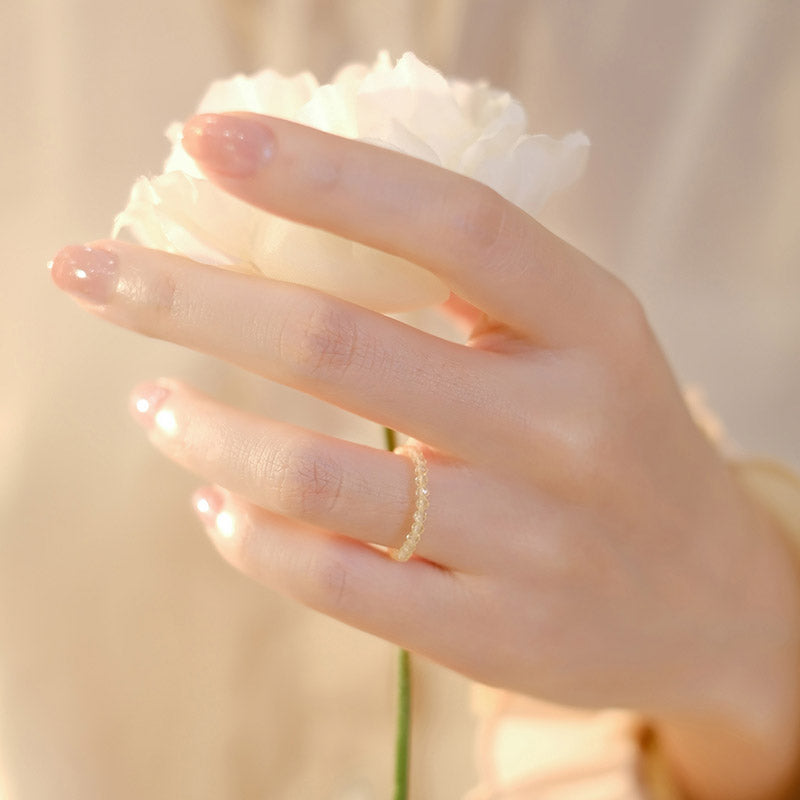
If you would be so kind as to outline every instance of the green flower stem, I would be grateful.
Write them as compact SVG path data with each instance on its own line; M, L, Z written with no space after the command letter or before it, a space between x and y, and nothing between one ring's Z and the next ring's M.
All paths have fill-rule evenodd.
M408 651L400 648L398 663L398 702L395 759L395 779L394 800L407 800L408 794L410 730L410 709L411 691L410 668L410 655Z
M392 429L384 426L383 430L384 430L385 447L389 452L394 451L397 445L396 442L396 432Z
M408 651L400 648L398 662L398 704L395 749L395 779L393 800L407 800L408 796L409 762L410 752L410 726L411 684L410 655ZM392 451L396 448L396 432L389 428L384 428L385 444L387 450Z

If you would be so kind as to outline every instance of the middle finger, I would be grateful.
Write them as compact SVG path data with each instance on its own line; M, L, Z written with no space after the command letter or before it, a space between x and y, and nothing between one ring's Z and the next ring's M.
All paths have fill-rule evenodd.
M198 264L183 257L119 242L99 242L89 247L74 246L63 249L53 261L52 274L57 285L89 303L90 310L121 326L209 353L417 438L445 452L468 458L484 455L486 443L504 435L499 410L509 406L498 396L504 381L495 379L499 356L442 340L382 315L304 287Z

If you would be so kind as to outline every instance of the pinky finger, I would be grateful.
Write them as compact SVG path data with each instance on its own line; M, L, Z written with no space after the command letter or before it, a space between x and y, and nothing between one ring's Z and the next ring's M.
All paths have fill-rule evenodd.
M437 642L441 642L441 632L428 610L441 606L450 595L455 577L442 568L420 559L399 563L375 547L268 512L221 488L208 487L195 492L194 507L214 545L223 558L234 567L256 581L311 608L408 649L425 652L436 658Z

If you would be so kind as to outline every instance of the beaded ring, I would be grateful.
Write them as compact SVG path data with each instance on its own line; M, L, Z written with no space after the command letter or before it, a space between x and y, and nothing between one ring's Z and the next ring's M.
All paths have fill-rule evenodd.
M429 498L427 464L425 457L417 448L409 450L414 467L415 507L411 527L400 549L390 549L389 553L394 560L404 562L411 558L421 538L426 520L429 503Z

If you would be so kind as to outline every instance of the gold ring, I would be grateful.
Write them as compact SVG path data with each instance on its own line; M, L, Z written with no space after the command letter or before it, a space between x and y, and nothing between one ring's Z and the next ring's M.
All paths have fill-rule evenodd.
M414 468L415 505L411 527L399 549L390 549L389 552L392 558L398 561L404 562L410 559L417 547L422 535L427 516L429 501L427 462L423 454L416 447L409 451Z

